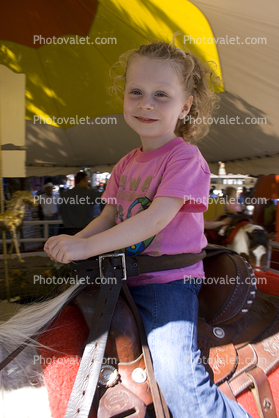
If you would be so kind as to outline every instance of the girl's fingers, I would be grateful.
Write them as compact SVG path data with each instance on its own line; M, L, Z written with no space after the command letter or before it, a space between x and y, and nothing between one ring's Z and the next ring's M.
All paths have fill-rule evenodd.
M74 239L75 238L65 235L58 235L60 236L51 237L45 244L44 249L47 254L51 260L58 262L60 262L66 264L72 261L72 258L70 254L71 252L71 247L73 243Z
M55 240L51 239L56 237L52 237L48 239L44 246L44 250L48 253L50 252L53 247L54 241L55 243Z
M50 258L54 261L59 261L57 260L57 256L59 248L59 247L56 242L52 242L47 246L45 246L45 251Z
M68 254L68 251L66 243L62 241L62 242L56 244L53 248L51 253L52 255L58 263L59 262L65 264L69 263L71 261Z

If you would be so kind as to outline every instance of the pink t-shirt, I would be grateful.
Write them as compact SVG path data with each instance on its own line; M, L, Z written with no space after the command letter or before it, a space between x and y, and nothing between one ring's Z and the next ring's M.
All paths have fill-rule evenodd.
M210 180L210 172L207 164L197 147L184 142L182 138L178 137L158 149L146 152L142 152L140 148L133 150L119 161L114 168L103 196L109 204L115 197L116 207L115 221L118 224L148 208L154 198L161 196L182 198L185 202L181 209L169 224L159 233L153 237L125 249L126 255L138 255L142 254L157 257L165 254L198 253L208 244L204 234L203 212L207 210ZM156 283L164 283L189 277L204 277L203 262L201 261L194 265L180 269L149 273L128 279L128 286Z

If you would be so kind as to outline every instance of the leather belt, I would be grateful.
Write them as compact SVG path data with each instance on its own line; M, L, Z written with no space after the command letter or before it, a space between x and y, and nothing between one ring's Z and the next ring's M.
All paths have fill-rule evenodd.
M205 248L199 253L195 254L191 253L187 253L171 255L164 255L157 257L141 255L143 256L125 256L125 260L127 277L131 277L146 273L168 270L177 269L189 266L195 264L205 258L206 254ZM71 265L72 271L80 276L80 274L86 275L89 277L99 277L99 257L93 257L86 260L72 262Z

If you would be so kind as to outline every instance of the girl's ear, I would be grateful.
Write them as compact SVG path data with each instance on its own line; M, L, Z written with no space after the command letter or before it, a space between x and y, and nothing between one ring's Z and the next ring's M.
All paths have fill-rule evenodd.
M193 101L193 97L194 96L190 95L184 104L183 108L178 118L179 119L183 119L189 112L191 108Z

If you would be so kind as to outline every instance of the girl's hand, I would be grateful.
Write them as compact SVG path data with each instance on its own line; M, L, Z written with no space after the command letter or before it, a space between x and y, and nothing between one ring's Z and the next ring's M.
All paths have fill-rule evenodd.
M69 263L74 260L81 260L89 258L88 250L87 239L83 238L79 238L74 236L64 235L57 235L59 236L54 236L48 239L49 240L45 243L44 250L47 253L51 260L65 264Z

